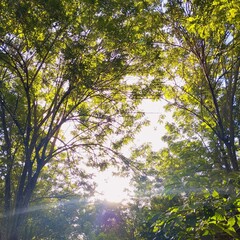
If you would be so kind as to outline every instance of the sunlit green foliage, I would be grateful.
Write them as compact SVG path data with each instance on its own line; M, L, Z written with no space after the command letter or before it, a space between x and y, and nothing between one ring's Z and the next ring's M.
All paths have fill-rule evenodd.
M239 1L176 1L156 1L152 2L151 14L154 18L152 24L148 27L151 50L157 55L156 60L152 62L152 77L150 97L155 99L164 98L167 102L166 109L172 111L173 120L166 124L167 134L162 138L169 146L156 153L146 148L136 150L134 156L145 160L145 164L139 165L148 177L145 185L142 180L135 178L137 185L137 194L146 193L145 197L140 198L146 207L142 211L147 222L144 226L148 226L147 230L139 226L140 233L148 232L143 239L195 239L239 239L239 210L238 206L239 198L239 76L239 21ZM161 179L160 187L155 185L158 179ZM154 237L150 234L155 233Z
M98 240L105 239L118 240L123 239L127 240L131 238L126 221L128 212L125 206L118 204L112 204L112 203L96 201L97 202L82 201L77 197L70 197L72 198L61 200L41 200L36 204L31 206L28 221L22 234L24 239L67 239Z
M204 1L192 0L143 1L131 0L126 1L58 0L9 1L3 0L0 4L0 203L1 239L73 239L82 238L94 240L106 239L240 239L239 163L240 121L239 115L240 97L239 78L240 58L240 4L239 0ZM85 166L103 170L111 164L118 164L120 159L128 169L132 163L118 152L124 144L129 143L142 125L141 114L136 108L143 98L167 101L166 109L172 112L173 120L165 124L167 133L163 138L168 147L154 153L147 144L132 152L135 193L132 204L123 209L100 205L84 206L71 200L71 196L87 196L95 187ZM97 215L106 211L112 214L122 223L112 226L96 223ZM124 76L139 76L139 84L133 84Z
M18 232L21 227L31 200L41 197L50 197L67 194L72 192L84 195L92 191L93 185L87 178L92 177L85 172L84 165L97 167L101 170L106 168L110 164L119 162L116 157L113 150L119 150L121 146L131 140L142 124L140 120L141 114L137 114L136 107L140 101L133 98L131 94L132 85L124 80L124 76L135 73L140 67L137 58L141 58L141 45L131 46L139 40L141 32L134 27L136 13L140 8L135 1L127 1L123 3L119 1L63 1L59 0L45 1L1 1L0 6L1 23L0 28L0 100L1 114L0 119L1 151L0 162L1 168L0 175L2 182L0 186L3 193L0 204L1 208L2 237L6 239L19 237Z

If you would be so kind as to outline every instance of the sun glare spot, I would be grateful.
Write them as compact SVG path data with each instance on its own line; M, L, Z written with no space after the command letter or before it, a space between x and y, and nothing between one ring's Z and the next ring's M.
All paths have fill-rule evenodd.
M97 193L96 198L101 200L105 200L110 202L119 203L129 199L129 196L127 191L125 190L130 188L129 183L129 179L116 176L113 176L111 169L98 174L96 178L97 185Z

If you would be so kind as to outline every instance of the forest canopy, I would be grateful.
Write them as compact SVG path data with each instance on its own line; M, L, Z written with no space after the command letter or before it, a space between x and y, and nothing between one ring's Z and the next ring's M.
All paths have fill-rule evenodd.
M36 0L12 1L2 0L0 4L0 180L0 239L6 240L27 239L112 239L240 239L239 159L240 135L239 107L240 103L240 6L239 0L218 0L204 1L186 0L180 1L130 0L124 1L116 0L92 1ZM172 121L165 122L167 133L162 139L168 146L156 152L147 143L133 150L130 158L125 157L121 149L134 139L134 135L147 123L138 107L145 98L166 102L165 110L172 112ZM128 205L117 205L99 202L89 203L86 199L95 192L92 177L86 170L87 166L102 171L111 165L120 166L124 174L131 172L134 196ZM129 81L129 76L135 77L138 81Z

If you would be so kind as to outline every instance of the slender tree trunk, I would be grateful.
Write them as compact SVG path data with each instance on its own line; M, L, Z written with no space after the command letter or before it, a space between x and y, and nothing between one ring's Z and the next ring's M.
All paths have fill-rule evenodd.
M35 173L27 183L23 192L21 188L18 189L18 195L14 210L10 216L7 228L7 232L8 234L6 239L9 240L18 240L20 235L21 227L23 227L27 218L29 205L32 195L34 190L42 167L40 166L39 165ZM27 178L27 176L24 177Z
M228 156L232 166L232 169L235 171L239 171L239 167L238 165L236 153L235 148L235 146L231 146L233 145L229 143L225 143L227 150Z
M220 151L221 149L223 163L227 172L230 172L231 170L230 165L228 161L229 161L228 156L224 147L224 144L221 140L220 142Z

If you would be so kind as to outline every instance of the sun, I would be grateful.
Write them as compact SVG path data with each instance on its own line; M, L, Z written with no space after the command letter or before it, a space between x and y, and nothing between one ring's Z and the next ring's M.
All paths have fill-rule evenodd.
M97 190L96 198L102 200L108 201L109 202L120 203L124 201L130 200L130 197L127 190L131 188L130 185L130 179L125 177L125 178L113 175L113 169L107 169L106 171L98 173L96 177L97 187L96 192Z

